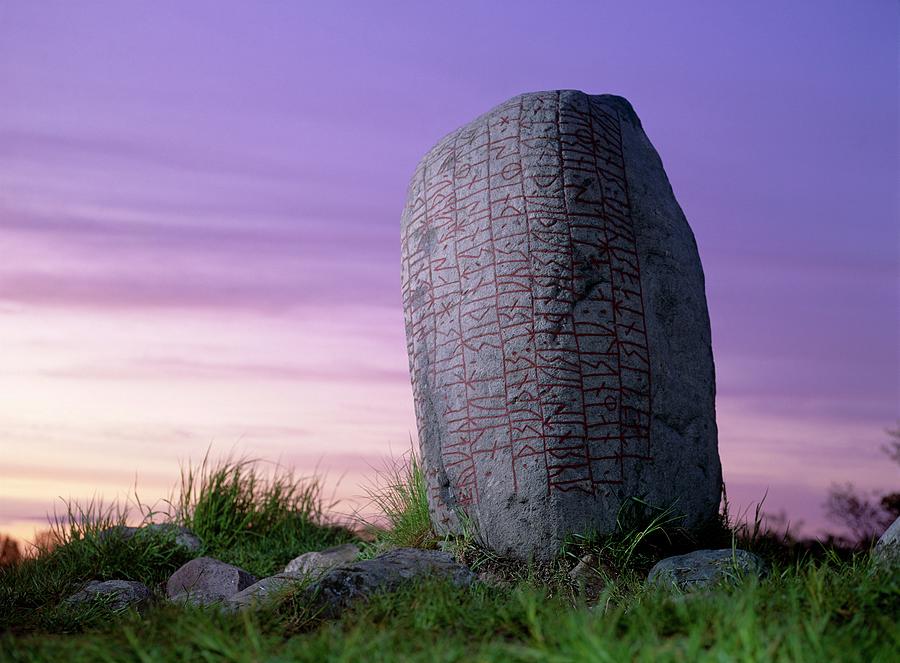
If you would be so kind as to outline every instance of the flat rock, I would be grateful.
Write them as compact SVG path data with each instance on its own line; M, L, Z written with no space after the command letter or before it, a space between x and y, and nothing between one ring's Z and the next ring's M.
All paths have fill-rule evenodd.
M118 612L131 607L142 610L151 599L151 593L148 587L138 581L118 580L109 580L103 581L91 580L81 590L68 597L65 602L71 604L78 604L101 599L113 610Z
M240 568L209 557L201 557L189 561L174 572L166 583L166 595L172 601L192 603L198 605L205 605L222 602L257 582L256 577Z
M283 573L262 579L228 598L222 606L227 610L241 610L262 605L266 603L276 594L292 584L302 585L308 581L308 576L304 574Z
M284 573L305 576L317 576L334 567L354 561L360 553L359 547L353 544L345 544L318 551L307 552L290 561L284 569Z
M874 548L873 553L877 561L888 561L900 563L900 517L898 517L887 529L878 540Z
M385 553L374 558L357 562L332 569L307 589L311 602L322 609L325 616L336 616L347 607L376 593L395 590L405 583L419 578L436 577L445 579L458 586L469 586L476 580L475 574L467 567L455 561L451 554L440 551L403 548Z
M198 552L202 547L202 541L189 529L183 526L167 523L153 523L141 527L127 526L115 526L102 531L100 535L101 540L113 536L117 536L125 540L129 540L135 536L153 536L170 537L178 545L192 552Z
M621 97L564 90L517 95L444 138L421 160L411 180L402 219L402 294L418 432L428 485L429 507L438 534L462 534L464 520L473 524L482 543L504 555L547 560L556 555L568 534L613 532L621 506L636 495L655 506L674 506L688 529L716 517L720 499L721 468L717 447L714 368L703 272L694 236L675 198L661 162L631 105Z
M734 550L730 549L716 550L699 550L687 554L665 558L652 567L647 578L648 583L666 587L674 586L683 591L706 589L720 583L751 575L763 578L768 572L767 564L755 554L739 549Z

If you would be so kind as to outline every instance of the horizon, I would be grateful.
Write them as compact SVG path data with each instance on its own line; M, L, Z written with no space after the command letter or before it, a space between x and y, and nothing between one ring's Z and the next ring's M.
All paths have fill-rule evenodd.
M0 431L0 532L28 539L60 497L125 497L136 479L149 500L165 496L176 480L179 461L230 452L281 462L303 475L321 469L346 506L385 459L405 452L416 435L400 294L400 218L408 182L419 159L443 136L516 94L545 88L620 94L632 103L660 157L698 243L706 279L716 370L719 447L729 499L738 513L766 497L764 511L802 522L807 536L829 529L822 507L830 485L851 482L866 493L896 488L898 472L879 448L900 419L898 284L898 119L897 6L884 1L862 8L834 2L742 7L691 5L622 8L570 2L552 22L539 3L522 3L516 13L468 2L441 8L411 4L386 12L370 7L210 4L173 8L97 2L89 6L4 5L0 16L0 239L5 249L0 269Z

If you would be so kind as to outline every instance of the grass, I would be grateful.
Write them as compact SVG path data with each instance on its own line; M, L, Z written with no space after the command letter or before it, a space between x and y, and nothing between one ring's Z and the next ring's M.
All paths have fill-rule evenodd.
M622 511L613 535L573 537L561 558L549 565L524 564L498 558L466 536L452 542L457 553L488 581L463 590L434 580L418 581L395 593L379 595L335 621L323 621L290 592L268 609L234 615L158 602L142 616L132 612L113 614L102 604L63 609L58 602L80 582L93 577L130 577L156 587L186 555L164 537L144 540L101 537L98 532L123 520L120 512L94 504L67 514L58 533L64 544L0 573L0 661L327 661L892 661L900 645L900 572L871 562L868 554L804 545L756 526L736 528L722 522L701 533L682 531L673 513L635 500ZM317 482L298 479L288 472L262 473L258 462L228 461L214 465L204 461L199 468L185 470L168 518L192 528L205 541L204 553L238 563L262 576L297 554L352 538L350 531L328 523ZM686 594L647 586L642 580L651 564L662 556L702 547L733 546L757 551L773 563L768 579L743 578L704 593ZM385 515L373 548L401 545L435 546L438 542L428 522L422 468L413 455L407 465L394 465L370 493ZM568 572L579 559L587 570L587 586Z
M383 517L384 525L368 522L363 523L375 537L376 549L387 547L433 547L437 541L430 518L427 500L427 486L420 458L411 449L403 458L391 461L377 474L373 483L364 488L371 504Z
M271 575L281 570L287 562L302 553L352 541L357 537L346 527L329 523L326 517L328 506L322 498L322 487L318 478L298 478L288 469L278 466L271 472L264 472L259 461L244 459L225 459L215 464L211 463L207 454L199 465L182 467L178 496L168 502L175 509L170 519L192 530L204 543L204 554L241 567L259 577Z
M169 509L159 514L136 499L145 521L158 520L188 527L204 541L201 551L190 552L174 543L174 532L150 535L147 531L128 539L107 534L110 529L125 525L126 508L94 501L84 505L68 503L64 514L54 516L47 543L38 548L36 556L11 567L0 568L0 632L39 630L61 632L81 631L109 618L104 610L74 610L59 603L88 580L126 579L138 581L158 591L172 572L195 556L207 555L238 566L259 577L275 574L297 555L356 539L348 528L326 521L320 483L315 479L299 479L290 471L276 466L268 473L259 461L226 459L214 465L207 457L197 466L184 468L174 497L167 501Z

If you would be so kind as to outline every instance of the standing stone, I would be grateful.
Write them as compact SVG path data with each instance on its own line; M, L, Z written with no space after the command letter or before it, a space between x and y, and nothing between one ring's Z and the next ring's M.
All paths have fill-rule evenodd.
M402 282L407 339L420 443L429 487L429 504L437 531L458 533L469 519L485 544L502 553L545 559L554 556L568 533L612 531L622 502L636 495L657 506L674 504L690 528L716 516L722 480L714 408L714 371L703 274L694 237L672 191L659 158L629 103L620 97L568 90L518 95L443 139L421 160L412 179L402 219Z

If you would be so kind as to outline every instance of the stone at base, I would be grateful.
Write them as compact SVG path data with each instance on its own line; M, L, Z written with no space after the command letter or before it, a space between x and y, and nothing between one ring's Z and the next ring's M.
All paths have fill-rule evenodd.
M658 562L649 572L647 582L658 586L675 587L683 591L690 591L708 588L720 583L732 581L751 575L762 578L769 572L766 563L758 556L747 551L731 548L718 550L699 550L684 555L669 557Z
M112 580L100 581L94 580L88 582L81 590L67 598L65 602L69 604L79 604L100 599L104 600L111 609L117 612L133 607L141 611L151 599L151 592L145 585L137 581L119 580Z
M209 557L201 557L189 561L173 573L166 585L166 594L171 601L191 603L197 605L207 605L223 601L252 585L257 581L256 577L240 568Z
M100 540L105 540L116 535L124 540L129 540L136 536L157 536L171 538L175 544L182 547L191 552L198 552L202 547L202 541L188 528L170 523L152 523L140 527L119 525L111 527L100 532Z
M307 552L297 557L286 565L283 573L315 576L320 575L331 568L354 561L360 553L360 549L355 544L345 544L318 551Z
M259 607L268 602L276 595L292 585L303 585L306 581L306 577L298 574L283 573L274 576L263 578L252 585L228 598L223 604L223 608L227 611L241 610L253 607Z
M451 554L440 551L402 548L385 553L374 558L335 568L328 572L308 589L313 604L321 608L324 616L335 617L342 611L357 601L364 600L376 593L396 590L404 583L424 577L435 577L445 579L458 586L468 586L477 580L474 573L467 567L455 561Z

